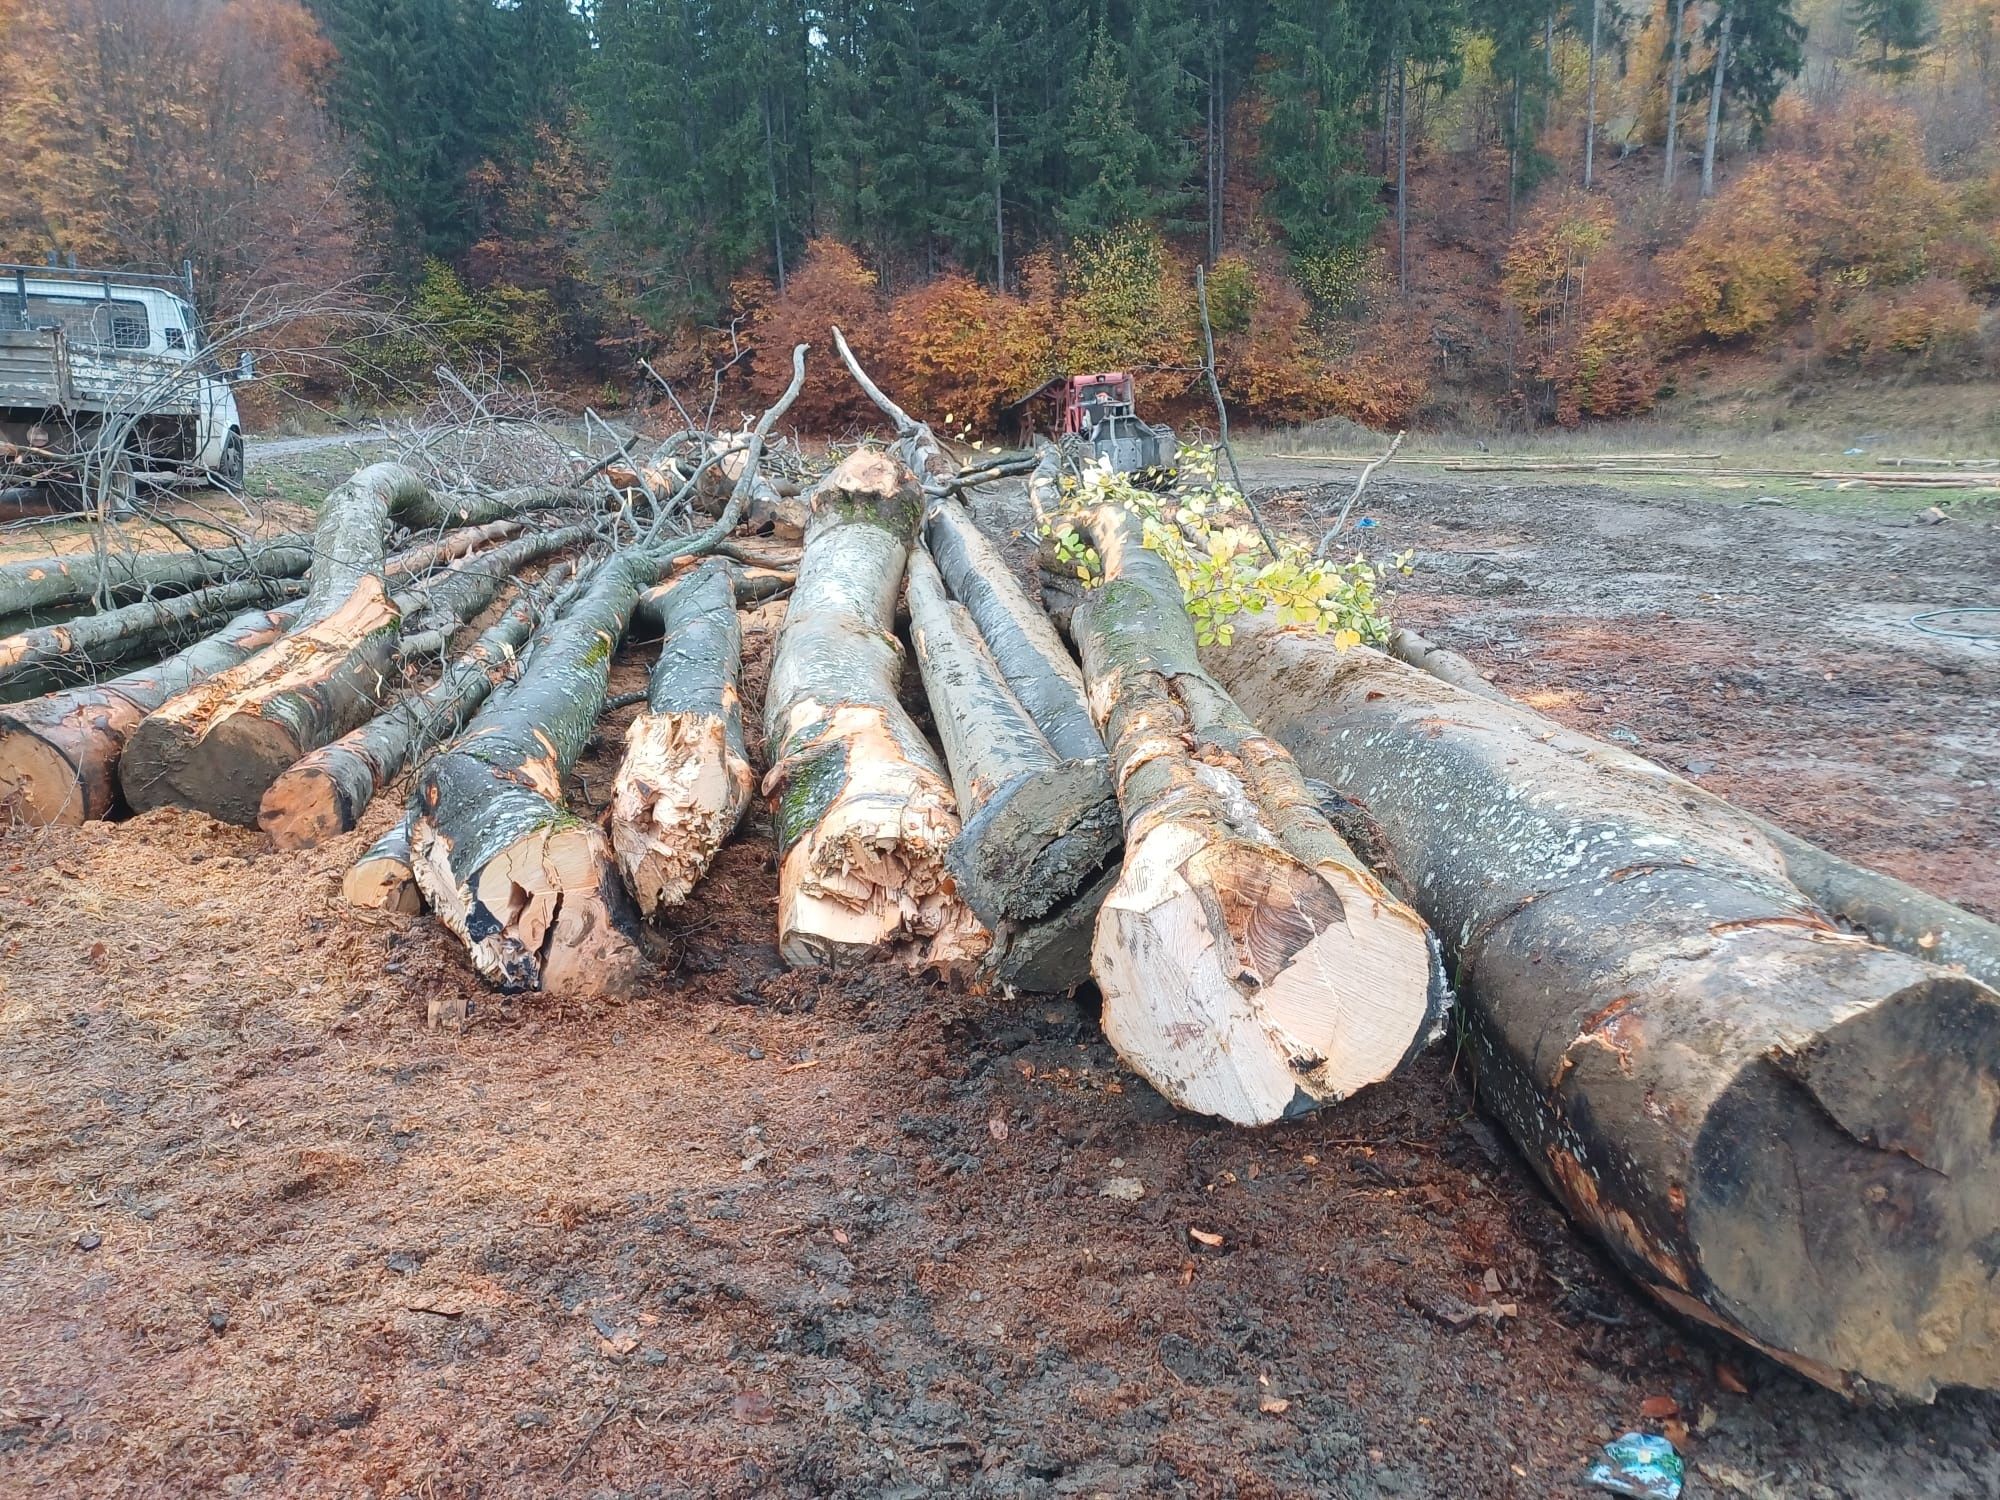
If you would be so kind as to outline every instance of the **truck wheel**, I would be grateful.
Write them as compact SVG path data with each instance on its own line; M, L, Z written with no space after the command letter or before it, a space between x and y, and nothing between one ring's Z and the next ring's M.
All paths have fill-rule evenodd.
M244 488L245 468L245 450L243 440L239 434L232 433L227 440L222 457L214 472L215 480L221 488L232 494L240 494Z

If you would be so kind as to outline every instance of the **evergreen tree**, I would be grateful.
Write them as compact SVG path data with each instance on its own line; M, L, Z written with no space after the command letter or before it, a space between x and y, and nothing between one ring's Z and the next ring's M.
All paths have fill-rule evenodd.
M1856 0L1848 14L1862 39L1876 48L1875 57L1864 59L1864 65L1880 73L1899 75L1913 71L1921 57L1938 35L1933 0Z
M1107 28L1101 23L1091 46L1089 62L1070 109L1066 140L1070 187L1064 195L1058 215L1063 234L1072 239L1096 235L1147 218L1152 199L1140 175L1146 140L1136 120L1121 59Z
M1272 184L1265 206L1286 236L1296 260L1311 260L1359 243L1379 220L1378 179L1365 173L1356 114L1372 90L1368 30L1346 0L1273 0L1260 44L1270 63L1261 77L1269 108L1262 143L1262 165Z

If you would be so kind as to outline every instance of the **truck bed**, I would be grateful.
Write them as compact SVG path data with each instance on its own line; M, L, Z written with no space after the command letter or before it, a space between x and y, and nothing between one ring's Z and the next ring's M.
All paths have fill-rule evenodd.
M200 383L198 369L188 361L155 355L71 344L58 330L0 330L0 409L47 411L86 416L143 409L148 415L193 417L199 413Z

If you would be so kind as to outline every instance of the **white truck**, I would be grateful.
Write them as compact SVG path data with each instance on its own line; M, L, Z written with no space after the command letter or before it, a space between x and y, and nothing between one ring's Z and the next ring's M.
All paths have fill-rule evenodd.
M203 482L239 489L245 464L241 423L232 384L253 374L248 354L226 368L210 346L195 308L192 268L172 277L52 266L0 265L0 491L38 488L70 503L94 504L104 495L122 509L141 487Z

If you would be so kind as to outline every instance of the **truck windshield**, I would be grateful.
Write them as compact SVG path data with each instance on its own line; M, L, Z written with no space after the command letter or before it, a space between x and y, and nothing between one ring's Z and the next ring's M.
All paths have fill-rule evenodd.
M72 344L119 349L146 349L151 343L151 330L145 303L133 300L51 295L30 292L26 299L25 325L30 329L60 328Z

